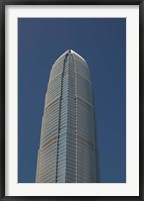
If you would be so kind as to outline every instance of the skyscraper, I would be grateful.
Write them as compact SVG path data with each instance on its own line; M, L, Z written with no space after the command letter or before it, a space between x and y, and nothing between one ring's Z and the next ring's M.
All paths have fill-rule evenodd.
M43 114L41 130L40 145L38 152L36 176L36 182L39 183L96 183L98 174L97 172L96 153L96 146L94 114L94 108L92 100L92 89L89 70L87 63L82 57L72 50L68 50L56 60L51 69L48 87L45 97L44 114Z

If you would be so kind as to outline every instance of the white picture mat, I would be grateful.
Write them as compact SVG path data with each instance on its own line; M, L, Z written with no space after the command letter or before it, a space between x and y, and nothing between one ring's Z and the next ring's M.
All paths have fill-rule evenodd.
M94 5L70 6L62 5L57 6L51 5L29 6L7 5L5 12L5 37L6 47L5 57L6 87L6 123L5 128L6 132L5 136L6 140L5 147L6 147L5 164L6 169L5 172L5 195L8 196L138 196L139 194L139 6L134 5L128 6L100 6ZM17 159L18 151L18 19L19 17L24 18L24 17L28 18L33 17L39 18L56 17L54 18L64 17L107 18L126 18L126 160L126 183L111 183L71 184L50 184L46 183L42 184L36 183L18 183L18 157Z

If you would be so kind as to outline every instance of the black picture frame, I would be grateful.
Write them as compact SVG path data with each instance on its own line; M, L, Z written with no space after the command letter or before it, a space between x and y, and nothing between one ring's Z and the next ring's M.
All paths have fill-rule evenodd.
M103 200L121 200L125 201L125 200L129 201L134 200L144 200L144 135L144 105L144 69L143 71L144 65L144 0L91 0L87 1L81 0L68 0L70 1L62 0L21 0L23 1L17 0L0 0L0 56L1 54L0 61L0 200L12 200L10 201L18 200L35 200L33 199L42 200L46 199L51 200L56 200L69 199L73 200L80 199L90 200L88 199ZM80 196L82 197L74 197L76 196L68 197L54 197L48 196L44 197L38 196L5 196L5 100L5 43L5 5L139 5L139 196L104 196L86 197Z

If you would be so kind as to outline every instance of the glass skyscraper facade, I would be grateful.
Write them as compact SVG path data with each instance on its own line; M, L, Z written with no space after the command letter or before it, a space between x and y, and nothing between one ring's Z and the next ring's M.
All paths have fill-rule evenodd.
M82 57L72 50L68 50L57 59L53 65L51 71L47 91L45 97L44 114L43 112L40 141L40 144L38 152L36 176L36 183L96 183L98 175L97 170L97 161L96 152L97 148L96 143L96 138L94 114L94 108L92 100L92 88L89 70L87 63Z

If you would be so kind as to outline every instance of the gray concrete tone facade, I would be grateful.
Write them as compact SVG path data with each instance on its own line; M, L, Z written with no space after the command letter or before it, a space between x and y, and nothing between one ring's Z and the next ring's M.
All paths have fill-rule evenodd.
M45 97L44 113L43 113L41 129L40 144L38 152L36 176L36 183L96 183L97 179L96 148L96 137L94 115L94 108L92 100L92 88L89 70L87 63L82 57L72 50L68 50L57 59L53 65L51 71L47 91Z

